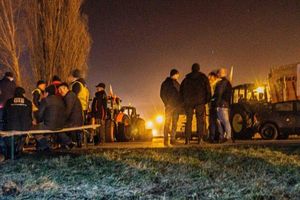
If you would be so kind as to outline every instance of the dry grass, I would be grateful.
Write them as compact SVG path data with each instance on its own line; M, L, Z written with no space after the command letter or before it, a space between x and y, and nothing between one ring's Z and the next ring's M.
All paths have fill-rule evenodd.
M300 199L300 149L293 147L272 149L268 148L226 147L228 148L202 149L197 148L155 149L131 149L99 150L92 152L85 152L81 154L68 154L26 155L22 158L14 162L8 162L0 166L0 186L9 181L15 181L19 186L21 193L17 196L4 196L0 191L0 199L133 199Z

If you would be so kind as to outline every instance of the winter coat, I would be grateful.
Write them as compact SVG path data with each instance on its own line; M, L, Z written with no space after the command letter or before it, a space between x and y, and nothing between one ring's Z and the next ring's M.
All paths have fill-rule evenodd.
M65 104L66 110L65 108L66 116L66 125L64 126L68 127L81 126L83 125L83 112L82 107L80 101L74 92L70 91L63 97L63 99Z
M229 108L231 101L232 92L232 88L231 84L226 78L222 78L216 85L215 91L214 94L213 100L215 103L216 107L220 107Z
M80 78L75 81L71 83L71 90L76 94L80 101L82 106L82 109L85 111L87 111L89 107L89 91L86 84L85 80L81 78Z
M177 80L171 79L173 78L168 77L161 85L160 94L160 96L163 102L166 107L170 106L171 107L177 107L181 105L181 100L179 91L180 89L180 85Z
M15 87L16 89L16 84L15 82L10 80L6 77L5 77L1 80L0 81L0 107L3 107L8 99L12 98L14 97Z
M47 128L45 129L51 130L55 130L62 129L64 126L66 117L65 114L65 106L62 97L60 97L55 95L51 95L42 100L42 101L39 108L38 115L38 122L42 122L44 126L42 126Z
M78 95L81 89L81 84L84 86L86 86L86 81L82 78L80 78L75 81L71 83L71 88L70 88L72 92L73 92L77 95Z
M180 94L183 100L185 108L186 107L193 107L197 105L203 105L209 102L211 98L211 90L210 86L209 81L206 75L200 72L192 72L188 74L187 74L185 78L181 84L180 90Z
M92 107L92 117L95 117L93 118L98 119L105 120L106 116L107 106L107 96L105 91L100 91L95 93L95 97L93 98Z
M3 117L4 123L4 130L14 130L23 131L30 130L32 123L32 102L23 96L17 97L17 96L7 100L7 101L4 108L4 113Z

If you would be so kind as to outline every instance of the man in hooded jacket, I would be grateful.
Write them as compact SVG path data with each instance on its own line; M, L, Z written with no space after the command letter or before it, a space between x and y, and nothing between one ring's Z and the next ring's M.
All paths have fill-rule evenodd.
M181 84L180 90L180 94L183 100L187 120L186 123L185 132L186 140L186 144L190 143L192 124L193 115L195 109L196 113L197 129L198 140L198 144L199 144L204 133L204 129L205 105L210 101L211 97L211 90L208 78L204 73L200 72L200 64L196 63L192 65L192 73L187 74L185 78Z
M179 111L181 104L179 89L180 89L180 85L178 82L179 74L178 70L174 69L173 68L170 72L170 76L166 78L166 80L162 83L160 92L160 96L165 106L165 114L164 135L164 145L167 146L168 144L168 135L170 131L170 125L172 122L171 134L171 138L170 143L175 145L175 141L177 125L179 115Z

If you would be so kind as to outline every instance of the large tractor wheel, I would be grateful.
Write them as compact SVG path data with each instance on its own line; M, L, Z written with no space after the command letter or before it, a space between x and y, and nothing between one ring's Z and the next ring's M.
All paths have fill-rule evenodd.
M260 130L260 134L263 139L268 140L274 140L278 138L279 133L278 129L275 124L271 123L265 123Z
M105 127L105 142L114 142L115 132L116 128L115 127L115 123L111 120L106 120Z
M131 126L129 117L126 115L124 115L122 119L122 122L118 122L117 124L116 139L119 142L126 142L130 140L131 138Z
M254 132L252 128L252 120L250 116L242 106L235 106L237 107L233 107L231 113L231 122L233 137L236 139L252 139Z

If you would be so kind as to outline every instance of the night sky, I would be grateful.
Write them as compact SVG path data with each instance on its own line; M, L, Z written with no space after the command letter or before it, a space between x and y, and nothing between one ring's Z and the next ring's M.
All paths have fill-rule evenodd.
M94 85L101 81L112 85L114 92L123 99L124 104L131 103L137 107L142 116L147 118L159 112L163 112L163 106L159 96L160 84L169 74L170 68L177 68L181 73L180 82L184 78L185 74L189 72L192 64L197 61L205 73L223 66L227 67L234 66L234 85L245 82L261 81L265 80L270 67L294 63L300 61L300 1L296 0L276 1L254 1L240 0L234 1L192 0L181 0L175 1L157 0L87 0L84 7L84 12L89 16L89 28L93 41L89 62L89 73L87 78L90 87L94 90Z

